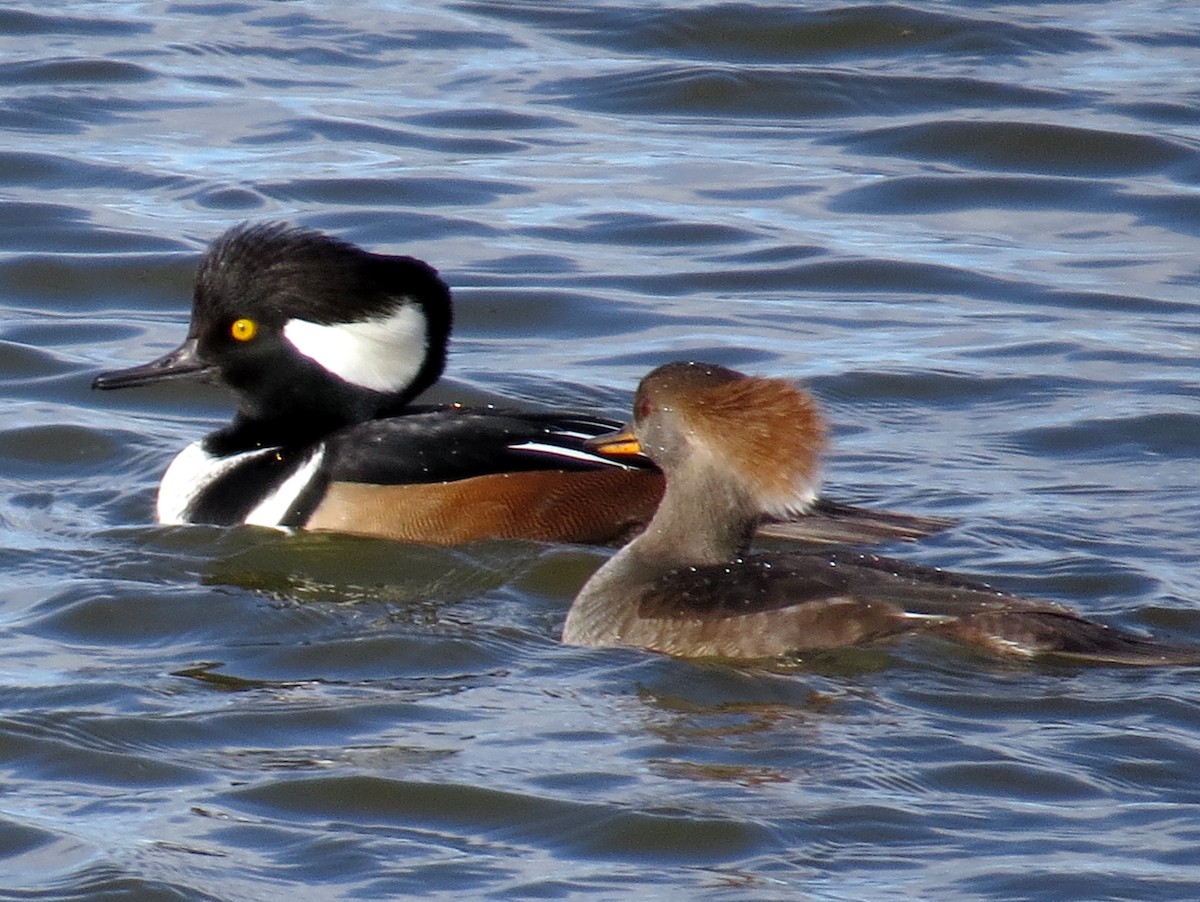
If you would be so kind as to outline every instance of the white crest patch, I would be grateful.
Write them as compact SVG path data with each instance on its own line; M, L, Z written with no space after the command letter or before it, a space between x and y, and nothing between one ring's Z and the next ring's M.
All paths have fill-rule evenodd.
M422 309L416 303L404 303L388 314L355 322L324 325L301 319L289 319L282 329L283 337L301 353L346 382L379 392L394 393L410 385L423 364L427 352L426 323Z

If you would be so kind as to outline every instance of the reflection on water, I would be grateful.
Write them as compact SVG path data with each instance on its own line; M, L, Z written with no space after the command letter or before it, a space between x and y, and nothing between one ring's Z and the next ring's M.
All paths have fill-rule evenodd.
M632 651L564 649L555 640L570 599L606 551L519 545L426 550L340 537L152 527L153 486L171 454L231 414L219 389L178 383L110 396L88 392L95 372L146 360L181 340L197 255L210 239L240 219L289 219L433 262L456 290L457 322L449 375L432 397L576 407L622 417L637 378L666 359L692 357L809 382L837 424L827 483L836 498L961 519L955 531L897 553L1065 602L1093 616L1197 643L1197 246L1200 103L1185 74L1200 64L1193 15L1179 4L978 7L472 3L408 5L375 2L336 10L295 4L21 6L0 11L0 187L0 378L8 405L0 431L0 582L3 889L15 898L273 898L296 887L309 899L410 895L1012 899L1195 898L1200 718L1191 673L1012 666L927 642L743 669L669 660Z

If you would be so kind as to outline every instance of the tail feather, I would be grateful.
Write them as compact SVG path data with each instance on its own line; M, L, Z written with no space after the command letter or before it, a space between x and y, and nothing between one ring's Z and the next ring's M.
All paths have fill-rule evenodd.
M1026 658L1046 657L1093 663L1137 666L1200 665L1200 647L1180 646L1154 641L1123 630L1066 613L1043 611L1003 611L971 614L937 626L936 630L952 639L981 647L993 653Z

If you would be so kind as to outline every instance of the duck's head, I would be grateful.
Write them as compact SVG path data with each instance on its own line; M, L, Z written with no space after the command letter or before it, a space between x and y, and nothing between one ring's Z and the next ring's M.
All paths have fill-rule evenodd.
M399 408L436 381L442 371L451 323L451 293L434 269L416 258L375 254L319 232L278 223L239 225L219 237L205 254L197 271L190 328L182 346L148 364L102 374L92 383L94 388L113 389L184 377L217 379L239 393L239 415L250 420L308 417L353 422Z
M595 439L592 447L613 458L641 452L656 462L665 472L669 486L691 481L699 492L715 486L734 486L757 513L781 516L804 511L817 497L820 477L820 459L826 443L826 427L814 397L785 380L749 376L718 365L680 361L658 367L642 380L635 396L632 423L621 432Z

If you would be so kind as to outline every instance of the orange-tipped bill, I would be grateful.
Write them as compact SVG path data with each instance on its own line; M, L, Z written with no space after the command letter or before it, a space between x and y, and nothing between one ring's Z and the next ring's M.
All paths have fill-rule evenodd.
M641 446L629 425L620 430L593 437L586 442L587 448L605 457L616 459L626 459L632 457L644 457Z

